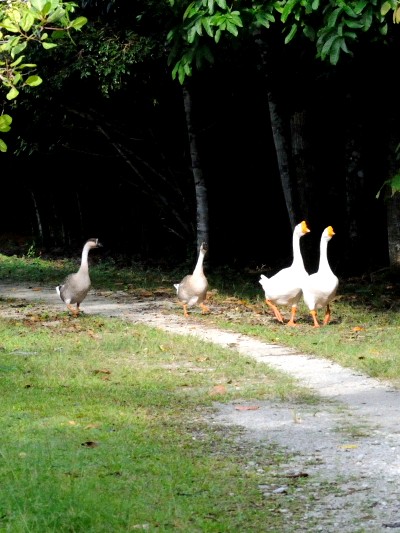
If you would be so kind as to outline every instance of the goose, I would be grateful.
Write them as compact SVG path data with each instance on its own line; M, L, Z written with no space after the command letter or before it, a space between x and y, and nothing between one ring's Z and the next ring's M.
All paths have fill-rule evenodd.
M189 316L188 309L196 305L200 306L203 314L209 312L209 308L204 303L207 294L208 282L203 270L204 257L208 249L207 243L203 242L200 247L199 252L198 259L193 273L185 276L180 283L174 285L177 292L178 299L183 307L184 316L187 318Z
M300 238L310 232L306 222L307 221L303 221L294 228L292 240L293 250L293 262L290 266L281 270L273 276L269 278L262 274L259 281L263 288L265 293L265 300L268 306L272 309L277 320L282 323L285 322L277 305L291 305L291 314L290 319L287 323L288 326L296 326L295 319L297 308L301 295L302 287L304 280L308 275L304 265L300 247Z
M102 245L96 237L88 239L83 248L81 258L81 264L79 270L75 273L68 275L62 283L56 287L56 292L74 316L78 316L80 311L80 305L87 295L91 286L91 281L89 275L88 253L92 249L102 247ZM76 309L72 306L76 303Z
M339 282L338 278L332 271L328 260L327 253L328 243L335 234L332 226L328 226L322 233L320 243L320 258L318 271L308 277L303 286L303 298L305 303L309 309L314 323L314 327L320 327L317 317L317 310L326 306L326 309L323 324L325 325L329 323L331 318L330 303L335 296L338 288Z

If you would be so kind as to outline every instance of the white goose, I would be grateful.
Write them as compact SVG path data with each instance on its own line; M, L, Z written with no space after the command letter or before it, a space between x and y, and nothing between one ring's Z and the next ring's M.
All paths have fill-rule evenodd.
M204 304L207 294L208 282L203 269L204 258L208 249L207 243L203 242L200 247L198 259L193 273L185 276L179 284L174 284L178 298L182 306L183 306L184 316L189 317L188 308L192 307L196 305L200 306L203 314L209 312L209 308Z
M277 320L282 323L284 322L282 315L277 306L278 305L291 305L291 317L287 324L288 326L296 326L295 319L297 306L301 296L301 292L304 281L308 274L305 268L300 247L300 238L310 232L305 221L303 221L294 228L292 241L293 245L293 261L291 266L283 269L270 278L262 274L259 282L263 287L265 294L265 300L267 304L273 311Z
M331 318L330 303L336 294L339 282L338 278L332 271L328 260L327 253L328 243L335 234L332 226L328 226L322 233L320 244L320 258L318 271L307 278L303 286L303 295L304 301L309 309L314 322L314 327L320 327L317 317L317 310L326 306L325 316L323 322L324 325L328 324Z
M90 249L102 247L102 245L97 238L90 238L85 244L82 251L80 267L78 271L67 276L62 284L58 285L56 288L57 293L74 316L78 316L80 311L80 304L86 297L91 286L91 281L89 275L88 253L89 254ZM76 303L76 309L71 306Z

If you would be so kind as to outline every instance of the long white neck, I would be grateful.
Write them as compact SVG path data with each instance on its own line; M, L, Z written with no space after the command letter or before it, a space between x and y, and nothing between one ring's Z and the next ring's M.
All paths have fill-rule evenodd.
M320 251L319 270L322 271L329 271L331 270L328 259L327 254L328 240L324 238L322 238L320 244Z
M88 258L89 250L90 250L89 246L85 245L82 252L80 269L78 270L81 272L88 272L89 268L88 262Z
M205 252L201 250L198 258L197 263L193 272L193 275L196 275L203 274L203 265L205 254Z
M296 232L293 236L293 241L292 239L293 245L293 261L292 265L295 266L300 266L304 267L304 264L301 252L300 245L300 237Z

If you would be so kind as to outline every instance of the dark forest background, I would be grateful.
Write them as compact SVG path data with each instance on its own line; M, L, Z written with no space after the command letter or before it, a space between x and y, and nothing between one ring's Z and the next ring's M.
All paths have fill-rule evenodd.
M95 71L100 52L92 47L97 38L107 42L117 29L126 31L120 10L112 18L95 3L80 3L80 9L93 28L82 30L74 45L59 48L37 59L44 84L26 92L13 107L13 128L7 138L8 152L0 155L3 199L0 215L0 252L15 253L15 246L34 247L35 253L69 255L79 254L85 239L96 236L104 244L104 257L171 267L197 256L196 235L196 204L181 84L172 78L166 59L165 40L159 27L143 28L143 34L151 38L130 62L117 46L115 57L108 54L110 73ZM400 135L396 85L399 28L394 27L390 43L374 42L368 36L359 42L355 53L333 66L316 58L312 46L301 41L285 44L276 29L273 67L282 113L289 116L298 109L305 110L309 157L313 164L308 183L310 192L307 209L296 218L306 220L312 232L301 240L307 270L317 269L320 236L325 226L332 225L336 233L329 246L330 265L340 275L358 275L389 267L387 215L385 197L376 195L390 174L396 140ZM190 85L203 172L208 194L209 220L209 266L274 270L291 263L292 231L283 194L266 97L265 79L252 43L243 44L235 49L223 49L214 64L192 74ZM92 55L91 69L81 58Z

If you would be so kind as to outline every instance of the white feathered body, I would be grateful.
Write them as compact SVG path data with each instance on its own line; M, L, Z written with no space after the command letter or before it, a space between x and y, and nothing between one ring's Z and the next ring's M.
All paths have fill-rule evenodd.
M267 300L271 300L274 304L281 305L296 305L300 299L302 291L302 287L308 274L305 268L300 248L300 238L304 235L309 232L306 224L303 222L296 226L293 235L293 260L292 265L281 270L273 276L269 278L264 275L261 275L259 282L263 288Z
M326 307L335 296L338 288L339 282L338 278L333 272L330 266L327 255L327 249L328 243L334 234L333 229L329 227L322 233L320 245L320 258L318 271L308 276L303 285L303 298L305 303L310 310L316 310Z

